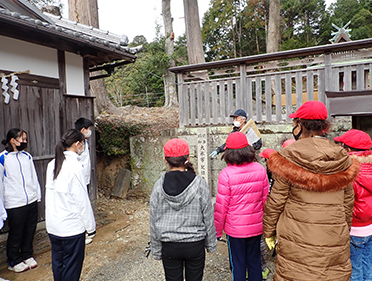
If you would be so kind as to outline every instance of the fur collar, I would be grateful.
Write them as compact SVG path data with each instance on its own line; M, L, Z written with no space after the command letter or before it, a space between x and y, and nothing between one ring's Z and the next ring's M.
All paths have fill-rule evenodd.
M293 185L305 190L321 192L342 190L353 183L359 172L359 162L354 158L352 164L347 170L332 174L328 174L314 173L303 168L291 162L277 153L272 153L268 162L268 166L271 172L277 176L289 182Z

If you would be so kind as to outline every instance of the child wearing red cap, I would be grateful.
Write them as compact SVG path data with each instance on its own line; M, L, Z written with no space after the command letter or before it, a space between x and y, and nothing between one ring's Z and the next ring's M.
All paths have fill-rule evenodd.
M246 136L240 132L234 132L229 135L226 141L225 151L222 157L228 165L223 169L219 175L218 182L218 193L216 199L215 210L214 214L217 237L221 237L223 229L227 236L233 280L239 281L246 280L246 271L248 270L249 281L262 281L260 250L260 240L263 232L262 219L264 206L269 189L269 185L265 169L262 165L256 162L255 153L254 149L248 143Z
M153 258L157 260L162 259L166 280L169 281L184 280L183 272L185 272L185 281L201 281L203 277L203 273L205 262L205 248L210 252L215 252L217 243L215 227L213 221L213 210L210 192L206 182L201 177L196 175L191 163L189 161L189 147L185 140L179 139L172 139L165 144L164 148L165 162L169 165L170 171L163 174L154 185L150 200L150 222L151 250Z
M354 202L353 217L350 235L350 257L352 265L352 270L351 281L358 281L363 280L368 281L372 281L372 194L372 151L371 153L372 142L370 136L366 133L360 130L352 129L340 136L334 138L335 141L340 142L343 146L353 158L357 159L360 164L359 174L353 184L355 201Z

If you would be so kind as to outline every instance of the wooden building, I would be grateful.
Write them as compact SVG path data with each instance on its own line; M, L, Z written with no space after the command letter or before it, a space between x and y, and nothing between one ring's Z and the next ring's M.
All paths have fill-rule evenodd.
M90 73L95 70L118 65L135 62L136 57L134 53L138 50L128 48L126 38L61 18L41 13L36 7L24 0L0 0L0 139L4 138L7 131L12 128L22 128L28 132L28 151L33 155L44 199L45 189L45 176L47 163L54 157L55 144L66 130L73 127L76 119L83 116L94 121L94 114L93 109L94 97L90 96L90 80L94 79ZM91 199L97 198L97 186L95 158L95 135L93 131L90 143L92 164L92 174L90 190ZM44 201L39 206L40 221L44 219Z

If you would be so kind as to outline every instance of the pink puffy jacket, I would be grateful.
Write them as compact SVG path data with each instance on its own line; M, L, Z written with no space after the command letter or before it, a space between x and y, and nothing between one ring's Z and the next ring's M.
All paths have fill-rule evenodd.
M218 195L217 193L214 215L215 226L217 233L217 237L221 237L223 229L226 234L235 238L246 238L263 234L263 226L262 219L264 210L264 206L269 190L269 185L266 172L263 166L256 162L251 163L246 163L240 166L234 165L229 165L220 172L218 180Z

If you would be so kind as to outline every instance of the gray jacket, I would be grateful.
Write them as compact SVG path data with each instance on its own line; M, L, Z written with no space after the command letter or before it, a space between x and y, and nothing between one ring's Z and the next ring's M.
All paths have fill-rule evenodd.
M208 252L215 252L217 243L213 212L210 192L205 180L196 175L194 179L183 192L175 196L171 196L166 193L163 188L164 178L166 173L163 173L161 177L154 185L150 200L150 224L151 246L151 252L154 259L161 259L162 251L162 242L195 242L205 239L205 246Z

